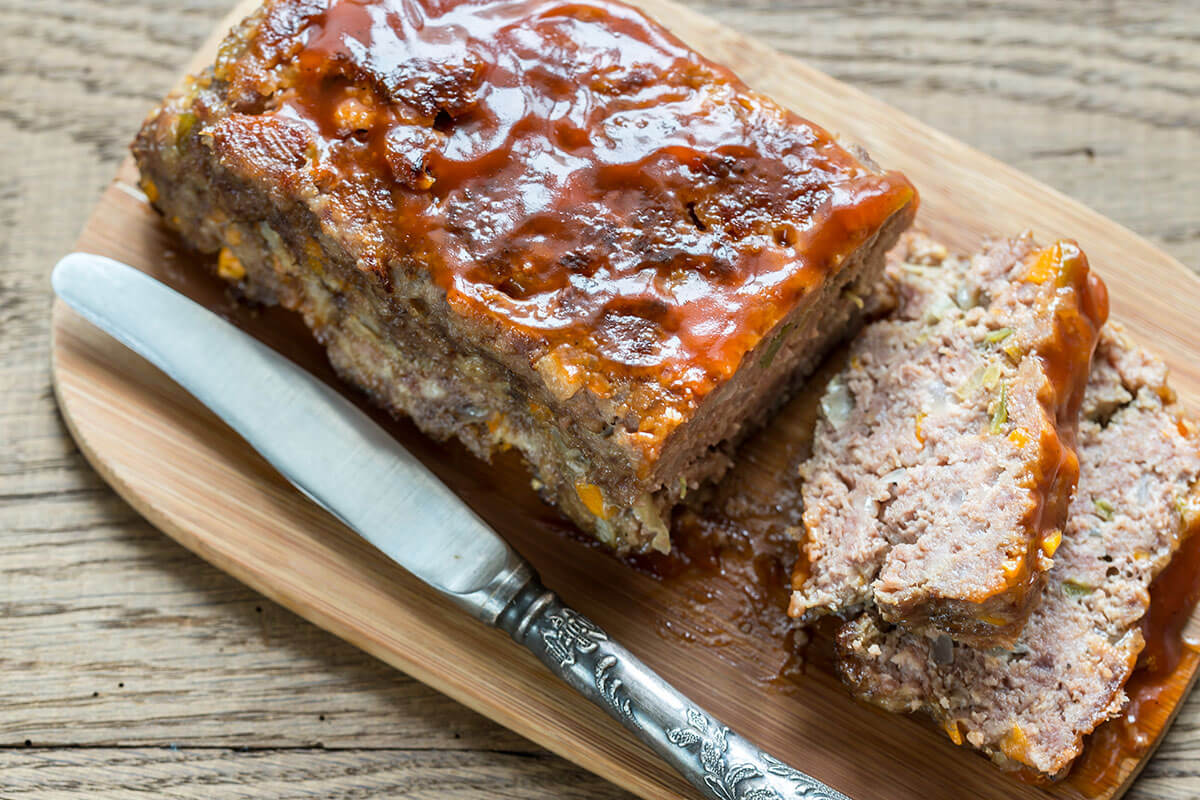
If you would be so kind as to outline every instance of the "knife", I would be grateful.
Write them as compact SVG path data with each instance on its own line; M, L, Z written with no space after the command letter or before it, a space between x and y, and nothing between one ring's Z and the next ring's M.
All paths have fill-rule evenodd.
M591 622L544 587L529 564L398 442L349 401L297 365L193 301L129 265L96 255L75 252L62 259L51 274L54 291L76 312L155 365L227 423L292 484L391 559L482 622L505 631L575 689L615 718L712 800L849 800L844 795L759 749L680 693Z

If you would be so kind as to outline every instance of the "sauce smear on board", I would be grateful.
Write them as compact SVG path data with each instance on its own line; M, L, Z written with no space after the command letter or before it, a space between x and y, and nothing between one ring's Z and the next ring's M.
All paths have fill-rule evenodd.
M1066 781L1088 795L1119 783L1125 770L1134 766L1153 746L1172 716L1200 659L1200 641L1184 634L1200 595L1200 532L1193 525L1172 561L1150 587L1151 605L1141 624L1147 645L1139 657L1137 666L1125 688L1130 701L1121 716L1100 726L1090 737L1084 751Z

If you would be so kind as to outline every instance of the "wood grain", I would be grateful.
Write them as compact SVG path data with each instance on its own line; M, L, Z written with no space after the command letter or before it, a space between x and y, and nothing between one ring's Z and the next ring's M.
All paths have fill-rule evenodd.
M77 440L99 472L149 520L189 548L302 615L534 740L645 797L690 795L673 776L600 713L557 684L508 641L478 629L293 493L265 465L169 382L56 306L56 375L59 400ZM438 448L399 425L396 434L537 565L544 578L671 680L685 685L691 673L707 678L691 689L692 697L772 752L859 798L884 797L897 791L927 797L1082 796L1070 781L1047 791L1016 783L907 719L872 713L847 701L831 672L814 668L777 698L747 679L762 658L780 658L781 644L723 629L724 653L658 635L663 625L682 628L721 624L690 611L687 594L633 573L596 550L554 537L519 470L486 469L454 448ZM1200 381L1188 319L1200 302L1200 283L1169 257L1095 213L880 103L665 0L647 0L643 5L692 45L739 70L752 84L864 143L885 163L904 170L924 191L921 223L937 237L966 250L985 236L1033 227L1044 237L1071 234L1081 239L1115 291L1117 317L1142 336L1154 333L1188 399ZM112 255L174 283L331 380L324 360L293 327L280 330L268 315L242 313L217 291L187 277L199 273L173 245L135 189L128 164L102 200L80 242L81 249ZM1099 797L1119 795L1141 762L1134 758L1099 782ZM769 488L791 472L787 458L749 481ZM794 441L786 413L772 425L769 441ZM862 761L864 751L890 766L886 774ZM1160 291L1145 292L1146 273Z
M89 472L57 419L49 389L46 273L54 258L66 251L137 124L229 3L219 0L108 3L97 0L49 0L36 5L0 0L0 171L10 179L0 190L0 525L0 676L0 745L138 745L143 760L114 773L97 766L83 783L109 797L144 774L172 775L178 756L165 745L208 747L215 772L226 746L289 747L334 741L339 747L450 748L536 752L537 748L308 625L196 559L143 523ZM1194 269L1200 266L1200 172L1185 167L1200 151L1200 127L1179 115L1196 112L1197 68L1200 8L1185 2L1028 3L856 2L707 2L700 8L886 100L1079 198L1157 243ZM1195 797L1200 701L1193 698L1130 797ZM533 786L519 762L498 771L492 793L539 798L560 785L551 775ZM592 796L617 796L602 781L572 771L565 782ZM244 796L281 796L249 772L240 773ZM321 797L371 796L340 784ZM1101 81L1090 71L1098 61L1118 79ZM229 679L198 683L195 675L212 671ZM86 793L62 788L55 797Z
M599 787L581 770L553 759L521 753L433 749L406 750L250 749L167 748L167 752L133 747L0 751L0 771L3 775L3 796L9 800L47 800L84 795L103 787L104 800L141 800L149 796L177 800L210 800L215 797L271 797L280 800L340 797L403 797L415 800L463 800L481 797L533 797L553 786L553 796L565 800L588 800L619 796L616 788ZM113 775L127 776L115 787Z

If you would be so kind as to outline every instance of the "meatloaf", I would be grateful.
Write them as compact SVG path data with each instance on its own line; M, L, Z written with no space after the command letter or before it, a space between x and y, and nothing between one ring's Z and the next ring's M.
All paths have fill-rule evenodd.
M194 248L217 254L215 269L249 299L299 310L344 377L436 438L456 437L481 458L511 446L523 453L545 495L584 529L619 549L668 548L667 512L686 491L723 473L731 446L763 418L832 345L853 331L888 250L913 217L917 195L908 180L839 145L829 133L750 90L730 71L699 56L642 13L608 0L269 0L225 39L214 65L181 85L145 122L133 146L148 199Z
M1077 245L1065 240L1041 249L1025 236L995 243L973 258L957 258L923 237L907 237L891 261L900 302L893 317L873 324L851 345L848 366L827 386L815 434L813 456L802 466L804 531L790 612L799 617L852 613L870 604L888 622L933 630L970 644L1011 644L1026 620L1058 546L1079 470L1074 445L1078 412L1098 331L1108 315L1106 292Z
M997 763L1010 768L1026 766L1052 776L1062 772L1081 751L1083 736L1124 707L1123 687L1145 642L1139 624L1149 605L1148 587L1186 536L1200 533L1200 434L1174 407L1163 364L1127 342L1118 330L1106 329L1098 348L1085 400L1079 435L1080 479L1063 540L1037 605L1014 648L975 649L941 638L909 633L869 612L846 624L839 635L842 674L857 695L894 711L926 710L956 743L966 742L989 753Z

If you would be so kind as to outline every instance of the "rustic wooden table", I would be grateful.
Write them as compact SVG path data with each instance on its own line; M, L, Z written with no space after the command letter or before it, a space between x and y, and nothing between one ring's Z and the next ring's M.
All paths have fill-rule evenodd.
M49 267L68 249L137 124L233 0L0 0L0 388L0 798L394 797L619 797L624 793L368 657L256 595L154 531L110 491L81 458L57 415L48 374ZM855 2L709 0L698 5L713 15L862 88L1073 195L1150 239L1200 272L1200 6L1193 0L1073 0L1069 2L862 0ZM1130 798L1193 798L1200 794L1200 693L1188 703Z

